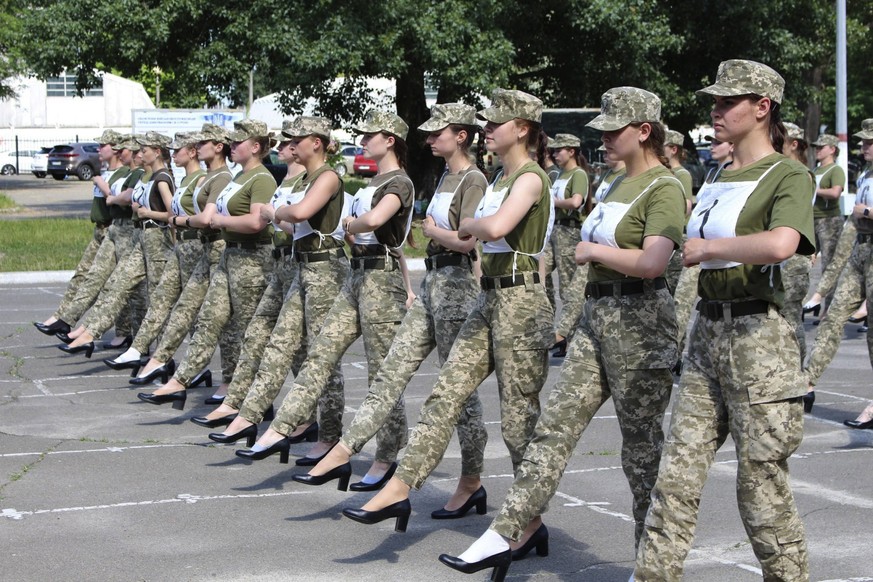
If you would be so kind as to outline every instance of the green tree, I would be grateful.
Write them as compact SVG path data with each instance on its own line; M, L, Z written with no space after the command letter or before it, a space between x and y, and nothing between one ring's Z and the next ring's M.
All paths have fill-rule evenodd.
M21 50L17 43L20 34L22 6L17 0L0 0L0 99L15 97L15 89L11 79L26 71L26 67Z

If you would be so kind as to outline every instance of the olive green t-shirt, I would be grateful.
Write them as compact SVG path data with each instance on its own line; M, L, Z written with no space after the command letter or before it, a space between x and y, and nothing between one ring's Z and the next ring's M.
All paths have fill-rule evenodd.
M693 180L689 171L683 167L680 167L672 169L673 173L680 182L682 186L685 199L691 202L693 194Z
M93 198L90 213L90 221L97 224L106 224L111 222L112 216L109 205L107 204L105 195L94 185L95 196ZM117 181L126 177L130 171L127 166L120 166L112 170L108 170L102 173L105 180L110 187Z
M168 185L171 196L175 189L175 181L171 172L166 168L161 168L151 176L152 183L149 195L149 203L151 211L164 212L168 210L159 189L159 184L164 183Z
M199 179L207 173L203 170L199 169L187 175L182 180L180 186L183 190L183 192L180 197L179 202L186 214L190 216L195 214L195 210L193 202L193 194Z
M833 162L832 164L817 167L813 172L816 177L821 176L821 182L819 187L825 189L841 186L845 189L846 183L845 174L843 168ZM815 219L825 218L837 216L841 216L840 203L839 197L835 199L830 199L815 195L813 216Z
M307 222L315 232L295 241L295 249L304 252L309 252L342 247L344 243L331 235L339 226L344 200L344 187L342 179L339 179L337 188L323 207L317 211L313 215ZM330 172L336 173L334 169L325 164L310 174L306 174L294 188L293 192L305 191L324 174Z
M603 173L593 194L595 203L599 202L596 197L605 195L613 181L620 177L626 176L626 168L623 167L616 171L608 168L604 174Z
M715 182L745 182L757 180L775 164L779 163L761 182L749 197L737 220L735 230L737 237L772 230L778 227L789 227L800 232L800 242L795 253L806 255L814 254L815 249L811 199L814 186L809 170L803 165L780 154L774 153L744 168L736 170L726 167ZM698 286L698 293L702 299L725 301L748 299L761 299L782 307L784 295L780 266L743 265L722 269L701 269Z
M199 190L197 193L197 203L202 212L208 203L215 203L219 194L227 185L232 180L233 176L230 170L227 166L222 166L221 168L207 172L201 184L198 185Z
M116 204L108 206L111 219L132 219L132 207L129 205L119 205ZM124 178L124 182L121 188L122 192L127 189L132 188L136 185L145 171L143 168L136 168L131 171L128 167L128 172Z
M401 200L401 207L387 222L373 232L380 245L367 245L355 244L352 249L352 255L356 257L367 256L380 256L385 254L385 247L392 249L402 246L406 236L406 227L413 209L414 197L414 187L406 172L401 169L375 176L367 186L374 187L376 191L373 196L371 208L375 208L386 195L395 195Z
M228 201L227 210L231 216L243 216L250 213L253 204L268 204L276 188L276 182L268 170L262 164L258 166L246 172L241 172L231 181L244 186ZM222 233L223 239L228 242L247 242L270 243L271 239L271 229L269 225L259 232L250 234L236 232L223 228Z
M676 180L672 172L661 164L633 177L625 177L608 192L601 203L617 202L626 204L634 202L616 227L615 240L620 249L642 249L645 238L649 236L661 236L672 240L676 249L681 242L685 217L685 200L681 185ZM589 266L589 282L618 280L628 278L625 274L611 269L600 263L592 262Z
M525 173L535 173L541 178L542 185L539 199L531 207L526 214L510 233L503 238L510 247L523 255L510 252L492 253L483 253L481 265L483 274L490 277L510 275L514 272L538 272L538 255L543 251L545 238L549 223L551 206L550 197L550 182L547 175L537 163L530 161L508 176L504 174L492 185L495 191L506 190L502 204L506 201L516 180ZM512 268L515 260L515 269Z
M556 187L560 181L567 179L568 181L562 193L558 193L565 199L570 198L575 194L580 194L582 197L582 202L579 208L574 210L570 210L555 208L555 220L570 219L576 220L582 222L585 216L585 203L588 197L589 189L589 180L587 172L582 168L577 167L567 171L562 171L553 183L552 188ZM556 197L554 193L552 197Z
M451 230L457 230L462 219L473 217L487 186L487 181L484 175L474 166L469 167L457 173L446 173L437 187L437 192L456 192L450 204L448 215L448 219ZM449 252L453 253L434 240L430 240L427 247L428 256Z
M856 195L856 203L864 204L869 206L873 206L873 168L868 166L858 179L857 182L858 189ZM873 234L873 217L869 218L855 218L853 215L852 219L858 232L862 234Z

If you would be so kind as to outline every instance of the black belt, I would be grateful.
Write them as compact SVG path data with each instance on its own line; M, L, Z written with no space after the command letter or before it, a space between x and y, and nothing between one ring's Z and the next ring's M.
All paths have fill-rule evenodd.
M386 260L384 256L382 257L353 257L351 260L351 265L352 269L376 270L374 269L388 270L392 271L398 269L397 261L392 256L391 264L391 268L386 268Z
M480 284L482 289L486 291L491 290L508 288L525 285L527 281L531 281L535 284L540 283L540 278L539 273L528 273L520 273L513 276L491 277L484 276L480 278Z
M198 233L200 239L202 243L209 243L217 241L221 238L221 232L214 232L206 233L202 231Z
M151 221L145 221L141 222L134 222L134 227L138 229L145 229L158 228L166 225L162 223L159 223Z
M470 260L468 256L457 253L444 253L431 256L425 258L425 262L426 270L428 271L448 266L459 266L469 262Z
M178 229L177 232L179 235L181 240L195 240L200 238L200 234L197 229Z
M295 255L298 262L307 264L327 261L336 258L345 258L345 251L341 248L336 248L336 249L314 252L299 252Z
M746 316L750 315L767 313L770 307L770 302L763 300L755 300L735 302L725 302L700 300L696 308L702 316L712 320L724 319L726 314L732 317Z
M604 297L619 296L625 296L645 293L647 288L653 290L665 289L667 286L665 278L657 278L652 280L647 280L639 279L627 281L595 282L587 283L585 289L585 297L597 299Z
M581 227L581 222L575 219L566 218L564 219L555 220L555 224L563 226L572 226L577 228Z
M115 218L112 220L112 224L117 226L121 226L127 224L133 224L133 222L132 218Z
M270 245L272 243L263 243L254 241L246 242L226 242L226 248L238 248L246 250L257 250L263 247Z
M293 245L285 245L280 247L276 247L272 249L272 254L273 258L277 260L285 256L292 254L293 250Z
M873 242L873 234L860 234L860 233L856 235L856 239L857 243L862 244L869 243Z

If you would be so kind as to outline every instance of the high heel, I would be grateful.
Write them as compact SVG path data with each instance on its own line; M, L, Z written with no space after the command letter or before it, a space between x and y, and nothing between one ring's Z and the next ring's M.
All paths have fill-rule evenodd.
M549 552L548 548L549 542L549 531L543 523L530 537L524 545L517 549L511 552L512 561L517 561L523 559L532 549L536 548L536 554L541 557L547 557Z
M204 400L204 404L209 405L219 405L223 403L225 396L213 396L208 397Z
M74 354L82 352L85 352L85 357L91 359L95 346L93 341L83 344L79 346L72 347L68 345L61 345L57 346L60 350L69 354Z
M38 331L46 335L54 335L59 332L68 333L71 331L71 326L62 320L58 319L54 323L47 325L40 322L34 322L34 325Z
M134 378L129 379L129 384L134 385L145 385L152 382L160 376L162 383L167 383L171 374L175 373L175 361L171 358L168 362L154 369L142 377L138 376Z
M247 439L246 445L250 448L255 444L258 434L257 425L253 424L232 435L228 435L221 433L210 433L207 437L211 440L223 444L227 444L234 443L243 438Z
M483 559L477 562L468 563L456 557L445 554L439 555L439 561L455 570L468 574L474 573L489 568L493 568L491 579L492 582L503 582L505 578L512 560L512 554L511 550L507 550Z
M397 468L397 463L394 461L383 476L376 483L369 484L362 481L355 483L350 486L350 490L357 492L367 492L380 490L390 479L394 474Z
M805 314L811 312L812 312L815 317L818 317L821 309L821 302L814 304L808 303L802 306L802 321L805 321Z
M409 518L411 514L411 505L408 499L405 499L375 511L369 511L361 509L353 509L347 508L342 511L343 515L357 522L367 524L374 524L392 518L396 518L395 527L395 532L405 532L407 528Z
M322 475L296 474L291 477L294 481L314 486L320 486L334 479L340 479L336 490L343 491L347 491L352 471L350 461L334 468Z
M114 345L110 342L103 342L101 345L102 349L109 350L118 350L130 348L133 340L132 336L125 336L125 338L121 344Z
M73 338L68 335L68 334L69 333L59 332L55 334L55 337L64 343L68 345L72 343L77 338Z
M855 429L873 429L873 419L864 422L855 420L847 420L842 423L846 426Z
M849 323L858 324L862 323L866 324L867 318L866 314L865 316L861 317L849 317L848 320Z
M804 409L804 413L811 414L815 400L815 391L809 391L802 396Z
M194 417L190 418L191 422L207 428L214 428L228 425L239 415L235 414L231 414L223 417L212 419L205 417Z
M136 377L136 374L142 365L142 360L138 358L135 360L124 362L117 362L118 358L108 358L103 360L103 363L114 370L120 370L129 369L134 370L132 373L132 377Z
M198 374L191 382L187 388L194 388L204 383L208 387L213 387L213 378L211 370L205 369Z
M143 401L156 405L161 405L172 401L172 407L177 410L183 410L184 408L187 397L187 390L182 390L172 393L159 395L146 393L139 393L138 398Z
M290 441L290 437L285 437L262 451L242 450L235 451L236 456L246 459L255 460L261 460L270 456L278 452L280 455L280 464L288 464Z
M482 485L480 488L470 496L466 502L459 508L455 510L447 510L443 508L432 512L430 517L437 520L444 519L456 519L464 517L474 506L478 515L484 515L487 511L487 493Z

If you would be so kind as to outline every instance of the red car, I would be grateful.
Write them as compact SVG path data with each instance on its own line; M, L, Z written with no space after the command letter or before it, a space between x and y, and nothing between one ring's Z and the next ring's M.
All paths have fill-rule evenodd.
M370 177L374 176L377 172L377 163L373 160L365 157L361 148L358 148L354 159L353 166L354 175L355 174L359 176Z

